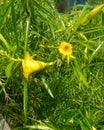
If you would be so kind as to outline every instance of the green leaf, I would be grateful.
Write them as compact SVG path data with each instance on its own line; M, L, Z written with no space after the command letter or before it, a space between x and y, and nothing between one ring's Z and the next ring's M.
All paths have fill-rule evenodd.
M87 125L82 122L84 121L79 120L79 125L80 123L81 130L88 130L90 129L86 126Z
M9 63L6 68L5 71L6 76L9 78L10 77L12 72L11 72L13 67L14 61L13 61L9 62Z
M0 39L4 44L9 51L9 47L10 48L8 43L5 38L4 38L2 34L0 34Z
M85 77L79 64L75 61L75 66L73 66L75 73L78 79L82 80L85 86L89 88L89 86L86 78Z
M51 90L45 80L46 79L42 77L42 81L46 89L51 97L54 98L53 94L52 94Z
M87 13L87 5L85 5L82 10L79 17L77 19L73 28L73 32L75 33L78 28L81 24L82 21Z

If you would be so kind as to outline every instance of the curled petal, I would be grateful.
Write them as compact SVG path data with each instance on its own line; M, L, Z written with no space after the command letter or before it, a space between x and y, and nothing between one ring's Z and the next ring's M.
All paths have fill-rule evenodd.
M24 77L28 79L29 74L31 74L31 73L42 69L46 67L47 66L53 65L54 63L55 62L46 63L36 60L34 60L31 58L29 53L27 51L26 56L22 61L22 65L24 74Z

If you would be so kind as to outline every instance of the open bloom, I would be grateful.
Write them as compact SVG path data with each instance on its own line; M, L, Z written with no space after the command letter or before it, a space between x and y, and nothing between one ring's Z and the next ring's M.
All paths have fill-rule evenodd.
M68 64L70 59L75 59L75 58L72 54L72 45L69 43L65 42L61 42L61 43L58 48L59 52L63 55L63 60L66 56L67 58L67 62Z
M22 61L23 73L24 71L24 77L28 79L29 74L31 74L31 73L42 69L46 67L47 66L53 65L55 62L45 63L37 60L33 60L31 56L30 58L30 54L27 52L26 51L26 56L25 57Z
M60 53L64 55L71 55L72 53L72 45L66 42L62 42L59 46L59 48L58 48Z

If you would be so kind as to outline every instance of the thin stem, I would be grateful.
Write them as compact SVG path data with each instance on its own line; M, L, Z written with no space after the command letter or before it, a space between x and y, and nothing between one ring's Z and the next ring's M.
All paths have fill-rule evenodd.
M24 103L24 124L26 125L27 124L28 112L27 113L28 109L28 80L26 79L24 79L24 101L23 99ZM27 49L28 37L29 28L30 20L30 15L29 10L27 13L26 26L25 40L24 49L24 56L25 54ZM28 4L29 0L26 0L27 8L28 11L29 9L29 5ZM29 14L28 15L28 13L29 13Z
M30 19L30 15L28 18L27 16L26 25L26 30L25 41L24 50L24 54L25 56L27 45L28 41L28 37L29 27Z
M23 101L24 107L23 105L24 109L23 107L24 111L24 124L26 125L27 124L28 112L27 113L28 109L27 107L28 105L28 80L26 79L24 79L24 97Z

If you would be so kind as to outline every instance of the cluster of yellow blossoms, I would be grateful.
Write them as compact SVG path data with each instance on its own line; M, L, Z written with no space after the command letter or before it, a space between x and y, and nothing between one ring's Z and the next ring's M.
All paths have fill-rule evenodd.
M34 72L40 70L46 67L47 66L53 65L55 62L51 62L47 63L40 61L32 59L32 58L28 52L27 51L24 59L22 59L22 64L24 76L27 80L29 76L32 72ZM62 42L59 46L58 48L59 52L64 56L62 57L66 57L67 55L68 60L70 57L70 59L74 58L73 59L76 57L72 56L72 45L66 42Z

